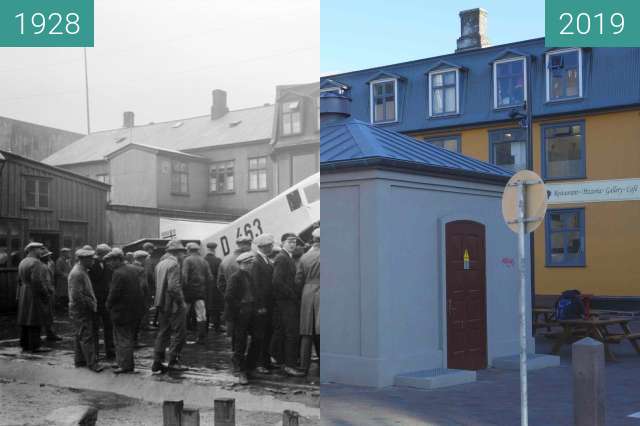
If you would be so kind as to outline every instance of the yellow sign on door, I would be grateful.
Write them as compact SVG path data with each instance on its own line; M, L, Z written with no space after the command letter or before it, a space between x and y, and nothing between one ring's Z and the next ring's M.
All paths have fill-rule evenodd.
M469 270L470 268L470 258L469 253L467 249L464 250L463 260L464 266L464 270Z

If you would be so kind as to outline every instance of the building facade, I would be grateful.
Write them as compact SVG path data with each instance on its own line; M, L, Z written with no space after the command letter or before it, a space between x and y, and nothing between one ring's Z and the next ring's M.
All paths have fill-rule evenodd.
M398 64L328 76L321 81L321 91L347 92L352 99L352 114L358 119L512 170L530 168L538 173L547 184L550 202L545 222L534 234L534 279L536 294L556 295L564 290L576 288L585 293L603 296L640 296L640 266L635 260L635 242L640 236L637 219L640 215L640 142L640 48L546 48L543 38L486 47L485 25L477 25L479 19L486 19L486 12L476 9L461 12L462 25L472 25L472 31L464 28L455 53ZM531 114L531 137L529 142L527 113Z

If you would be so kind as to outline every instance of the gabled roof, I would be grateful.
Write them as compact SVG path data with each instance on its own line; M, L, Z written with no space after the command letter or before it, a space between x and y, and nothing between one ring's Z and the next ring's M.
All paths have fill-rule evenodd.
M406 78L398 74L392 72L386 71L382 71L378 72L369 77L366 82L368 84L374 81L382 79L387 79L385 78L400 80L405 80Z
M341 82L330 79L324 79L320 84L320 91L327 90L339 89L344 91L349 89L349 86L342 83Z
M166 149L148 145L135 143L129 143L116 150L105 156L105 159L111 160L110 159L132 149L136 149L148 152L155 154L164 154L173 157L183 158L183 159L196 161L209 162L209 159L198 155L190 154L183 152L174 150Z
M328 123L322 123L320 157L322 170L344 167L360 167L380 164L402 168L417 169L438 174L444 174L453 176L505 182L509 179L512 173L498 166L456 153L402 134L381 128L350 117L346 119Z
M446 69L450 68L463 69L463 67L457 64L447 61L441 60L429 67L425 70L425 74L441 69Z
M505 49L491 59L490 63L492 63L502 59L513 57L525 57L532 56L520 50L516 49Z
M271 139L274 113L274 105L266 105L258 107L230 111L222 117L214 120L208 115L153 124L96 132L82 138L43 160L44 163L54 165L65 165L88 162L105 161L105 157L128 143L133 143L178 151L192 150Z

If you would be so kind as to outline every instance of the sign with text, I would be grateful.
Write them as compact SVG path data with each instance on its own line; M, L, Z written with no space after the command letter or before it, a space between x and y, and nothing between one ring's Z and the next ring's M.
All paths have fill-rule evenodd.
M636 0L545 0L545 47L640 47L640 2Z
M546 186L549 204L581 203L604 202L629 201L640 200L640 178L632 179L606 180L562 183L547 183Z
M94 43L94 0L26 0L12 1L2 0L0 4L0 47L92 47Z

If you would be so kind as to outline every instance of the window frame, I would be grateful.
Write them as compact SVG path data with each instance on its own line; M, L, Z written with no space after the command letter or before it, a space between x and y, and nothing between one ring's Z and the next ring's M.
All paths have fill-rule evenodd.
M453 68L440 69L428 72L428 96L429 118L434 118L455 116L460 114L460 69L452 67ZM455 71L456 108L455 112L433 113L433 99L432 76L446 73ZM443 100L444 103L444 97Z
M423 138L423 142L432 144L435 142L446 140L456 140L456 151L450 151L453 152L462 153L461 144L461 135L459 134L454 134L452 135L438 136L432 137L428 137L428 136ZM442 149L446 149L447 148L441 147Z
M493 87L494 109L497 110L508 109L517 107L522 106L527 102L527 86L528 82L527 67L527 58L523 56L517 57L511 57L497 60L493 62ZM523 102L517 104L513 104L498 106L498 84L497 71L498 65L517 61L523 61L523 75L524 91Z
M581 48L568 48L564 49L560 49L551 51L545 53L545 63L546 95L546 102L558 102L574 100L583 98L583 53ZM573 52L578 52L578 96L562 97L553 99L551 98L550 73L549 63L551 56Z
M51 190L52 188L53 179L49 177L44 176L28 175L23 175L23 193L22 191L23 198L22 205L22 209L26 210L53 211L52 204ZM31 206L27 204L27 182L30 180L34 180L36 185L35 186L35 205ZM47 183L47 206L45 207L40 206L40 182L44 181L48 182Z
M574 121L562 122L555 123L543 124L540 126L541 148L541 162L542 178L546 181L558 181L565 180L586 179L587 175L586 170L586 134L585 136L586 126L584 120L578 120ZM570 126L581 125L580 149L582 154L582 158L580 172L576 175L557 177L552 177L548 176L547 155L547 145L546 130L550 128L563 127Z
M399 122L398 113L398 78L381 78L369 82L370 106L370 124L382 124L395 123ZM388 83L389 82L394 82L394 120L375 121L374 110L375 105L374 100L374 86L380 84Z
M186 196L190 196L189 187L189 164L188 162L175 159L171 159L171 194L173 195ZM178 174L181 175L186 175L186 191L182 191L181 187L176 189L174 186L174 176ZM185 164L186 172L180 171L175 171L175 164Z
M303 112L304 104L302 99L295 99L293 100L283 100L280 105L280 114L279 118L280 122L280 130L281 136L286 137L298 135L302 134L304 131ZM284 118L284 114L290 115L291 117L295 114L297 114L299 118L299 125L300 129L296 132L293 131L293 120L290 121L291 133L285 133ZM284 109L285 104L290 104L293 103L297 103L297 109L285 112Z
M495 129L489 130L489 162L494 165L504 168L507 170L511 170L503 166L495 163L495 157L494 146L501 144L509 144L515 142L520 142L519 140L513 141L503 141L505 140L495 141L493 136L500 133L509 132L514 132L516 131L524 133L525 137L522 141L525 145L525 156L524 161L525 161L523 169L527 169L527 160L526 156L528 155L527 142L527 133L525 129L519 128L502 128L500 129ZM515 173L519 170L512 170Z
M585 210L584 206L579 208L560 208L547 210L545 217L545 267L586 267L586 233ZM564 218L563 221L563 229L560 231L552 231L551 215L556 213L565 214L577 213L580 224L580 226L577 230L580 234L581 248L581 256L575 261L553 262L551 254L551 234L561 232L565 234L569 232L575 232L576 229L564 228ZM567 253L567 240L563 237L564 249L563 255Z
M248 157L247 162L247 178L248 176L247 185L247 192L269 192L269 179L268 172L269 168L268 159L268 155L262 155L264 156ZM251 172L259 172L264 169L265 175L265 187L260 189L259 184L259 174L258 177L258 188L252 189L251 186ZM264 168L251 168L251 161L256 160L258 161L264 158L265 162Z
M207 186L209 195L214 195L235 194L237 186L236 175L236 162L234 158L230 160L218 161L210 163L208 169L208 173ZM211 171L215 166L216 174L216 188L219 183L220 169L220 165L224 165L224 171L225 177L224 190L222 191L217 190L213 191L211 189ZM233 187L230 191L226 189L227 177L229 176L228 169L230 167L226 166L230 163L232 163L233 171L232 169L233 183Z

